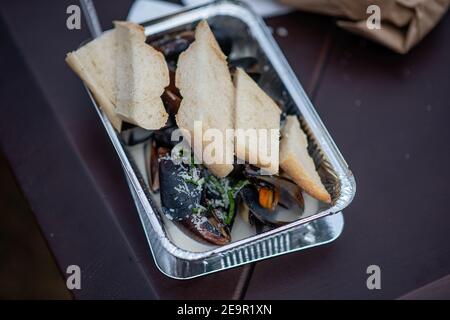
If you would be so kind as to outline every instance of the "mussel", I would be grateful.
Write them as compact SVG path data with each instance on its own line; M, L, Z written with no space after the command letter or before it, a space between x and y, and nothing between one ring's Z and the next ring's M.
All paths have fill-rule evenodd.
M209 208L202 206L204 177L203 176L203 168L192 165L181 163L177 163L172 159L168 157L159 158L159 168L160 190L161 200L163 213L171 220L180 225L202 240L217 245L223 245L230 242L231 238L229 229L218 216L218 213L216 209Z
M151 40L150 43L153 47L163 53L168 61L176 61L181 53L186 50L189 46L195 39L195 34L193 30L188 30L181 32L167 35L161 38L155 40ZM228 56L231 52L232 48L232 40L225 32L218 28L213 27L212 30L219 45L224 54Z
M159 175L159 159L166 156L170 153L170 149L163 146L159 146L155 139L149 139L144 146L145 161L147 178L149 185L150 190L153 192L158 192L160 188Z
M151 42L150 43L155 49L163 53L167 61L176 61L181 53L186 50L189 46L195 39L194 31L185 31L180 33L167 35L161 38Z
M149 39L149 44L159 51L163 53L166 59L170 65L178 60L179 55L188 48L191 43L195 40L195 34L193 30L187 30L181 32L169 34L159 38L155 39ZM232 50L232 40L223 29L217 28L212 25L212 30L219 45L221 49L226 56L229 56Z
M205 214L195 214L191 215L189 219L182 221L183 226L185 227L196 235L210 243L217 245L225 245L231 241L231 237L229 229L224 225L220 221L214 213L214 211L210 211Z
M260 175L258 171L247 165L244 173L251 183L244 187L240 192L241 200L248 210L249 214L262 223L272 227L280 226L291 222L282 220L279 216L283 209L287 209L296 212L300 215L304 212L304 200L302 194L302 190L293 182L286 178L279 176L270 176Z
M177 144L180 142L178 141L172 141L172 133L178 128L174 125L170 125L172 126L167 126L158 130L153 131L152 134L152 139L156 142L158 146L160 146L171 149Z

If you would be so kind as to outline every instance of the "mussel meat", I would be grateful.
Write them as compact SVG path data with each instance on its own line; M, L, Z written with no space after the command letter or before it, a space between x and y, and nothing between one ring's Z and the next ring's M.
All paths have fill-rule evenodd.
M250 214L261 222L270 226L279 226L291 222L282 220L279 216L283 209L288 209L302 214L304 210L304 200L302 194L302 190L293 182L286 178L278 176L269 176L261 175L251 167L247 166L244 173L251 183L243 188L240 192L241 197L244 204L248 209Z
M168 112L169 115L173 120L178 111L181 103L181 99L179 95L178 95L173 91L168 88L167 87L162 96L162 99L167 112Z

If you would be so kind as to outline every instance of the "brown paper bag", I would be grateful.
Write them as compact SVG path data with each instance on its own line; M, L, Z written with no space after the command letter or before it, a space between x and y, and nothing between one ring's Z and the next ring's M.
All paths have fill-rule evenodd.
M341 17L344 18L336 23L342 28L365 37L382 44L390 48L395 51L403 54L407 52L423 38L436 24L446 12L449 6L450 0L278 0L285 4L291 5L301 10ZM367 26L367 20L371 14L367 12L367 8L371 5L376 5L380 7L381 25L381 29L369 29Z

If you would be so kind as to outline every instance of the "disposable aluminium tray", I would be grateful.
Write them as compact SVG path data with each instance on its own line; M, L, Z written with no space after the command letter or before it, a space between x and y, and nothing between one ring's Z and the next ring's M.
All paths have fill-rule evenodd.
M312 214L300 218L286 225L202 252L195 252L180 248L168 236L157 202L149 191L142 173L127 149L120 135L113 128L107 117L97 106L95 99L90 95L123 166L151 250L156 264L163 273L172 278L186 279L195 277L323 244L335 240L341 233L343 226L342 210L352 201L356 190L355 180L344 159L329 134L262 19L256 15L246 6L237 1L223 0L192 8L161 18L144 23L146 36L153 38L165 34L194 28L201 19L207 19L213 30L224 32L232 39L233 49L230 58L255 56L263 67L259 85L273 98L282 102L286 113L297 114L308 136L310 152L326 187L332 196L332 205L320 204Z

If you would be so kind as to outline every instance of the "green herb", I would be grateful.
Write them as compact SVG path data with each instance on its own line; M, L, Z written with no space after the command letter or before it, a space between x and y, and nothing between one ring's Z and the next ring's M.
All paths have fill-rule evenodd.
M193 179L185 179L183 180L187 183L192 183L190 184L197 185L198 187L199 183Z
M236 194L244 187L249 184L251 183L247 180L240 180L233 188L235 194Z
M236 204L235 202L235 198L237 194L242 188L248 184L249 184L249 180L241 180L232 188L227 192L229 204L228 213L225 219L225 224L230 225L235 214L235 208Z
M226 193L225 192L225 190L222 184L219 179L218 179L214 176L211 173L207 178L209 182L211 182L215 188L216 189L222 194Z
M235 213L235 201L234 197L233 190L229 190L227 194L228 194L228 198L229 204L228 213L225 219L225 223L228 225L230 225Z
M221 197L224 203L229 205L220 205L223 209L224 214L225 214L224 220L224 224L230 225L234 217L236 209L236 203L235 198L238 192L249 183L251 183L247 180L241 180L237 182L234 186L229 186L228 182L231 181L227 178L219 179L210 173L206 178L208 184L208 188L212 191L217 192ZM228 212L225 213L225 209ZM217 205L214 206L217 208Z
M192 209L193 214L201 215L205 210L207 210L206 208L202 206L199 206Z

